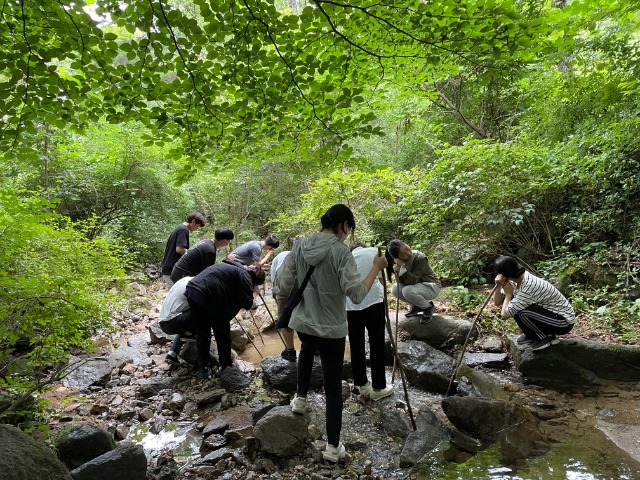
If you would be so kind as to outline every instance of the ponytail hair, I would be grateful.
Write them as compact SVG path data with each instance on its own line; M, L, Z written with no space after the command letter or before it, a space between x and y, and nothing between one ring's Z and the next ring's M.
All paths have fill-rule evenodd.
M335 204L327 210L325 214L321 218L321 224L324 229L329 229L335 232L338 232L340 226L346 221L350 229L353 230L356 228L354 216L351 210L345 204Z

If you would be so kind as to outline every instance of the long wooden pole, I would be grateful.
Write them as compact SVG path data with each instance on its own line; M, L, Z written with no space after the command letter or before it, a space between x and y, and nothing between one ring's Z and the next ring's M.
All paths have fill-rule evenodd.
M475 317L470 329L467 335L461 352L455 368L449 383L445 396L448 396L459 368L462 362L469 340L477 322L482 312L492 297L498 285L496 284L493 288Z

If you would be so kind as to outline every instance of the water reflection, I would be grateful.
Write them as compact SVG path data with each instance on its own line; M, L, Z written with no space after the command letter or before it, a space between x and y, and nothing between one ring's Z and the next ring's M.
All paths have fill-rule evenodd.
M154 458L168 451L172 451L176 461L183 462L200 457L199 450L202 440L202 436L194 427L192 423L186 422L169 422L165 428L157 434L150 432L148 424L140 424L133 428L130 434L130 438L139 444L143 446L145 453L148 457Z

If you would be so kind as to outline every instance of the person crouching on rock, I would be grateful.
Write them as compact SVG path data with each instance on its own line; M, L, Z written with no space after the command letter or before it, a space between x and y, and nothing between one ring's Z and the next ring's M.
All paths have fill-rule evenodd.
M422 312L421 323L425 324L430 321L435 310L433 300L439 295L441 288L439 280L429 264L428 258L421 252L414 250L402 240L394 239L388 244L387 249L394 261L393 269L398 280L392 287L392 295L410 304L412 308L404 315L407 317L416 316Z
M209 353L211 342L211 328L216 341L220 366L223 369L232 365L231 350L230 322L237 314L241 308L250 309L253 304L253 293L255 287L263 284L265 279L265 273L261 270L254 267L245 267L239 264L225 260L221 263L215 264L207 268L190 280L186 286L185 295L189 304L196 335L196 343L198 355L198 377L207 379L210 375L209 364Z
M546 281L533 275L518 264L516 260L508 256L499 256L494 263L495 283L502 288L494 290L494 302L496 306L501 307L502 318L507 319L513 317L523 333L517 340L518 345L531 345L533 351L541 350L559 342L556 335L564 335L571 331L575 322L575 311L569 302L558 289Z

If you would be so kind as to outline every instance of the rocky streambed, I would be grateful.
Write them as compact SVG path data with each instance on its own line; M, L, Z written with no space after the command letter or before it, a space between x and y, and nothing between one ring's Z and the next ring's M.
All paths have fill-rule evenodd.
M186 347L182 364L176 367L163 362L169 342L155 326L163 291L140 288L137 308L118 319L120 331L118 342L96 338L97 355L79 359L74 371L48 394L57 412L50 425L57 431L72 430L89 423L110 435L119 444L135 444L145 449L148 479L243 478L511 478L640 479L640 390L633 373L640 363L634 346L625 355L614 349L604 354L595 352L600 346L572 338L536 356L504 339L482 339L483 350L467 357L456 381L456 394L444 397L454 360L428 343L457 342L466 335L464 320L437 316L429 331L402 318L399 349L408 376L408 402L398 373L393 374L394 395L375 403L363 397L349 383L350 368L345 364L343 396L345 400L342 439L349 452L345 461L335 465L323 462L324 400L320 386L310 395L307 415L292 415L288 406L295 384L295 365L277 356L282 347L274 330L268 330L270 299L251 316L244 312L243 329L237 328L234 342L240 353L234 367L207 381L195 379ZM609 361L597 370L571 360L589 355ZM251 341L242 333L256 328L265 331ZM87 442L81 438L73 448L80 451ZM392 382L392 366L387 367L388 382Z

